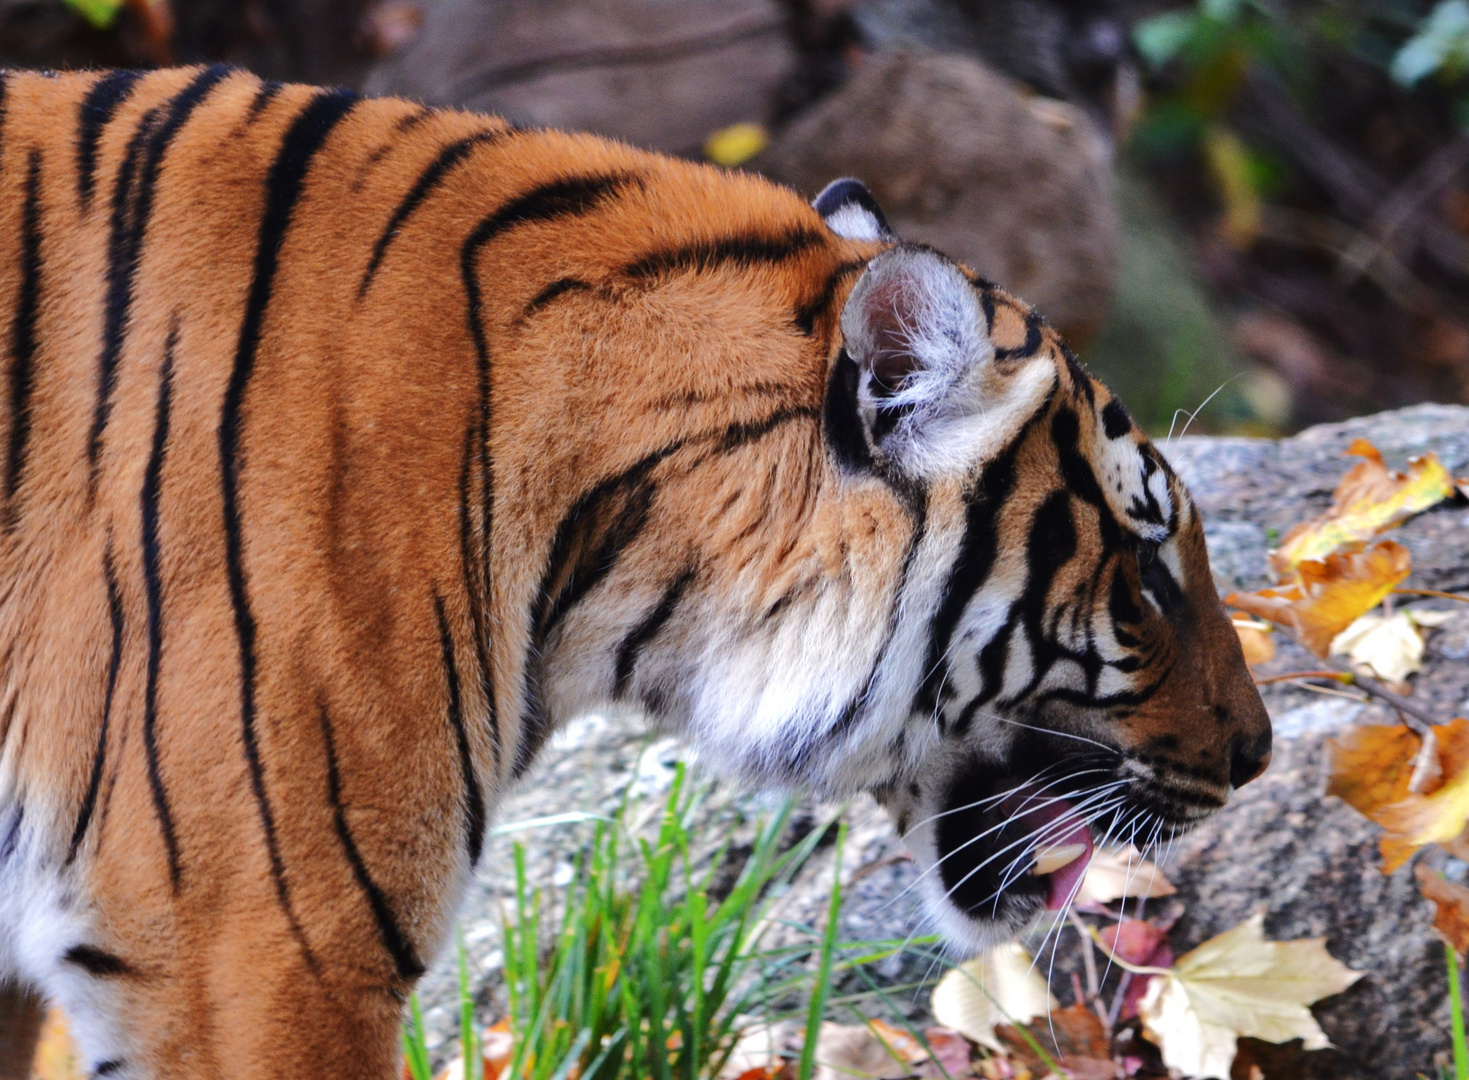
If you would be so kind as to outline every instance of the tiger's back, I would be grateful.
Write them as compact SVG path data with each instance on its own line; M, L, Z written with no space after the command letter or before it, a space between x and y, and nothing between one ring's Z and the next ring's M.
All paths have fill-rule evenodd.
M515 130L497 120L208 70L5 77L0 146L0 964L64 1005L92 1069L115 1076L390 1075L402 998L443 941L496 800L558 722L606 703L642 709L751 778L882 793L901 823L947 793L923 785L983 755L1036 753L984 719L995 709L1108 738L1181 821L1262 763L1261 712L1209 579L1197 516L1167 465L1034 314L1003 292L928 251L897 246L859 196L818 213L788 190L588 137ZM1086 707L1058 720L1051 698Z
M636 290L682 260L741 260L720 238L755 232L755 273L778 277L784 259L816 263L789 281L777 327L820 299L843 254L812 242L819 219L789 194L584 137L514 132L499 121L208 70L6 78L1 170L0 337L10 343L3 422L4 494L0 815L6 882L0 889L0 966L43 984L75 1012L84 1051L123 1061L127 1021L219 1033L212 1070L275 1039L299 1045L301 1010L397 1017L399 996L444 932L497 790L528 761L539 732L520 732L523 640L491 658L490 620L531 635L518 613L551 603L531 560L496 574L497 612L470 599L490 590L490 533L529 548L567 512L562 474L587 463L612 476L654 454L689 456L751 428L816 414L825 371L791 375L796 334L766 332L769 283L621 308L622 336L646 334L645 371L563 337L607 333L606 290ZM321 995L318 954L362 956L348 995ZM133 1014L111 1030L90 1031L91 1004L125 986ZM728 338L727 369L679 366L713 331ZM392 1052L393 1025L376 1024L389 1046L326 1051L347 1072ZM625 416L597 441L562 427L607 409ZM586 307L586 318L540 333L535 314L553 305ZM604 226L569 241L563 225L596 209ZM559 358L607 367L604 382L557 369ZM154 1011L138 1011L151 981L161 988ZM522 491L493 492L496 469ZM222 936L217 927L243 923L259 932ZM184 1065L166 1055L149 1061L163 1073ZM219 1007L249 991L223 1026ZM732 383L757 387L732 402Z

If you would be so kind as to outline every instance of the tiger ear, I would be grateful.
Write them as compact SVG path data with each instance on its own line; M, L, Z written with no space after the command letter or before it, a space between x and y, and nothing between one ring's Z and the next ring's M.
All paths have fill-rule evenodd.
M845 346L828 395L828 435L835 435L833 409L846 411L860 433L860 448L848 434L847 449L865 452L911 474L923 475L941 467L967 441L959 429L985 408L982 391L985 372L994 359L987 320L975 287L953 262L923 247L900 246L879 254L870 263L847 299L840 322ZM831 398L834 394L848 398L845 409Z
M876 200L866 186L856 179L844 178L829 183L813 202L813 207L833 232L846 239L884 241L893 239L893 234Z

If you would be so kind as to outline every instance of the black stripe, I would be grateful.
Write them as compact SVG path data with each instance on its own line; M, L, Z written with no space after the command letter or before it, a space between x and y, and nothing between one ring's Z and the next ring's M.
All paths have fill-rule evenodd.
M169 146L202 101L232 70L217 64L203 70L171 100L161 118L156 108L145 114L130 143L114 191L109 246L103 343L98 362L97 395L87 454L91 470L90 484L94 490L103 436L111 411L121 353L129 325L137 270L145 243L159 173Z
M719 431L679 439L647 455L618 474L605 478L580 496L558 523L530 612L531 642L524 667L523 686L526 718L516 750L512 775L521 776L550 731L540 694L537 661L545 655L548 641L561 620L601 583L614 568L623 551L636 540L646 522L657 491L650 477L654 469L671 455L698 439L710 441L712 453L730 453L795 419L815 419L818 411L807 406L780 410L759 421L732 425ZM608 518L596 537L585 534L604 518Z
M472 421L466 428L459 480L459 514L461 569L464 579L468 607L471 613L475 652L482 696L484 700L494 763L497 774L503 757L503 744L494 702L493 676L488 655L488 636L484 623L483 609L488 602L488 588L486 580L477 573L473 547L474 533L471 502L471 469L476 458L475 439L479 425Z
M95 1075L99 1077L111 1075L122 1070L126 1063L121 1059L108 1059L98 1064L93 1071Z
M422 975L425 969L412 944L398 924L387 897L371 876L362 857L346 819L345 807L342 799L341 780L331 724L326 708L322 707L318 710L327 758L328 798L333 810L335 828L356 881L364 893L377 924L381 941L394 962L399 978L411 981Z
M4 483L6 529L13 529L18 520L18 508L14 501L25 468L31 425L31 397L33 378L33 364L37 345L36 330L43 265L41 253L41 233L39 197L41 156L39 149L32 149L29 154L25 201L22 220L21 278L12 332L12 360L9 374L10 410L10 436Z
M865 268L867 264L866 260L855 260L841 263L827 276L820 291L809 301L799 306L794 313L793 320L800 331L807 336L813 335L816 322L824 314L831 303L837 288L846 277L855 271Z
M827 744L845 739L858 721L860 711L869 699L899 626L906 587L926 535L928 506L926 492L920 491L916 502L911 505L912 530L894 592L886 630L862 689L847 704L833 726L823 737ZM810 753L816 749L816 743L808 743L796 756L797 763L792 779L805 774Z
M799 228L785 234L774 236L738 235L694 243L668 251L651 254L628 265L624 271L630 277L647 278L673 273L705 271L731 264L743 268L784 261L810 248L823 245L827 237L821 232Z
M674 613L686 589L696 576L697 570L691 566L669 584L658 604L622 640L615 652L614 698L623 696L629 684L637 661L643 649L657 634Z
M575 278L566 277L555 280L541 290L523 309L522 318L527 318L548 305L558 298L572 292L590 290L591 284Z
M262 83L258 89L247 110L247 123L252 123L257 120L283 89L283 84L270 80Z
M933 615L928 629L929 647L922 680L913 709L923 715L933 715L948 688L948 652L960 617L989 576L998 554L1000 516L1015 487L1018 473L1016 457L1025 433L1023 432L998 457L985 467L975 491L968 501L965 529L960 548L941 593L942 600Z
M239 499L241 416L245 393L252 375L265 314L271 297L280 251L312 160L333 129L357 102L356 96L346 90L317 93L291 123L266 179L266 202L260 225L253 276L219 424L222 497L228 579L240 651L242 738L254 797L257 803L279 903L310 966L317 965L294 910L278 844L256 729L256 623L251 608L244 564L242 526Z
M481 853L485 824L485 811L483 799L473 762L462 712L461 689L454 654L454 645L441 598L436 595L434 601L447 684L448 702L448 717L456 738L465 793L467 846L472 866L476 864Z
M3 151L3 128L7 115L8 84L11 72L4 70L0 70L0 151Z
M466 296L466 318L475 351L479 417L478 446L480 477L482 581L489 582L490 535L492 519L493 479L489 453L491 407L489 350L483 322L482 299L476 268L479 249L503 232L520 224L552 221L559 217L588 213L618 194L636 178L621 174L562 179L543 185L515 198L480 221L461 247L461 276ZM492 715L497 715L497 704L492 693L487 705ZM523 757L524 739L516 759Z
M996 360L1007 360L1032 356L1040 349L1044 320L1038 312L1032 311L1025 316L1026 339L1019 347L995 349ZM992 305L986 309L991 323L993 324Z
M465 161L476 147L497 141L507 133L503 130L479 132L456 141L443 148L433 161L420 175L412 187L395 209L375 244L358 289L358 300L365 296L389 246L408 218L446 178L457 167Z
M129 964L117 955L92 945L81 944L70 947L63 955L62 959L85 970L89 974L99 977L111 977L132 974L133 970Z
M151 795L167 851L171 881L175 891L179 888L181 874L178 844L167 793L161 771L157 733L157 693L162 651L163 613L161 554L159 543L159 504L171 414L173 365L178 329L176 322L169 331L161 370L153 440L140 495L141 519L141 549L146 597L148 646L142 733Z
M80 106L77 140L77 180L79 200L84 213L90 209L94 190L96 155L101 135L119 107L132 94L141 72L124 70L109 73L94 84Z
M20 831L24 817L24 804L17 804L7 830L5 838L0 844L0 864L9 859L14 853L18 844Z
M121 656L124 625L124 614L115 576L110 539L102 557L111 627L111 646L105 687L103 708L96 747L87 790L75 824L65 863L69 866L74 860L93 814L102 777L111 713Z

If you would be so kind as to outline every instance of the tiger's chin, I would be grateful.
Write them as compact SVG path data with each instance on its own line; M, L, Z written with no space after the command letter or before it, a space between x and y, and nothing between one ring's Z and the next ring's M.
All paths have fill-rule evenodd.
M1071 758L1033 769L994 765L971 759L949 773L878 794L902 832L916 863L926 916L955 955L971 956L1012 938L1045 919L1059 917L1079 896L1088 866L1097 850L1134 846L1153 854L1218 808L1161 799L1112 759Z

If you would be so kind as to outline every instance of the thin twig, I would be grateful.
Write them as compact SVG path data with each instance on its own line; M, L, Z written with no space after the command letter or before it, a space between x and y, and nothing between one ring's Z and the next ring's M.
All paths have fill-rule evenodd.
M1388 704L1398 711L1407 725L1425 738L1432 727L1441 724L1441 720L1388 689L1376 680L1363 676L1355 676L1352 685Z
M1469 603L1469 596L1457 593L1435 590L1411 588L1394 588L1392 593L1406 594L1452 600L1460 602Z
M1074 910L1067 910L1068 918L1086 944L1083 954L1083 961L1086 974L1086 983L1088 994L1088 999L1094 1002L1100 991L1100 987L1094 953L1095 945L1085 924ZM1101 1018L1105 1021L1105 1015Z
M1294 681L1310 678L1329 679L1348 684L1354 682L1354 677L1348 673L1331 670L1310 670L1292 672L1256 679L1254 683L1258 686L1279 682Z

